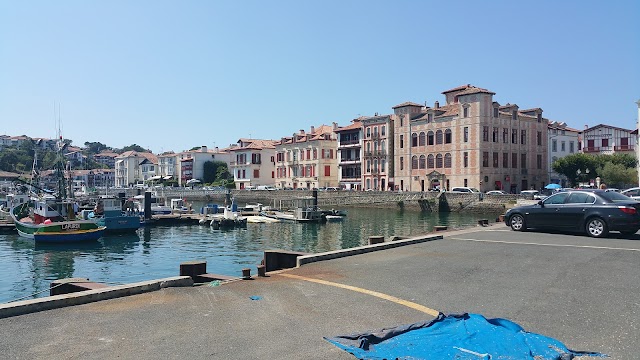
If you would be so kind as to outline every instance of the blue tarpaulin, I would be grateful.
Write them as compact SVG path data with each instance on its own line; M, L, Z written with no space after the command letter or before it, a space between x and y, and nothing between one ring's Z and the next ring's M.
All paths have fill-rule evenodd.
M557 340L538 334L528 332L512 321L498 318L488 319L478 314L458 314L445 315L441 313L436 319L428 322L422 322L371 332L334 337L325 339L359 359L381 360L385 359L476 360L505 359L522 360L526 359L537 360L568 360L576 356L590 356L607 357L601 353L573 351Z

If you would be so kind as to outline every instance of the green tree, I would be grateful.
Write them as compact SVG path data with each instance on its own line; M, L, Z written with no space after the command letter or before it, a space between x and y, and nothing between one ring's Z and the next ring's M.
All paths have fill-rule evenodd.
M207 184L215 182L216 178L216 169L217 165L212 161L206 161L203 165L203 182Z
M100 142L86 142L84 143L85 149L85 153L88 155L92 155L97 154L103 151L104 150L112 150L111 148Z
M232 177L228 169L228 165L224 162L220 161L216 161L217 165L216 174L216 179L219 181L223 180L227 181Z
M114 152L121 153L128 151L147 152L152 152L149 150L147 150L140 146L136 144L131 144L133 145L126 146L121 149L115 149L118 150Z
M561 158L552 163L552 169L557 173L566 176L572 186L576 186L580 182L585 182L592 178L595 178L599 162L594 156L581 153L576 153Z
M601 179L601 183L605 183L609 187L624 188L631 184L638 184L638 176L636 168L626 167L624 164L611 162L606 162L604 166L598 169L598 175Z

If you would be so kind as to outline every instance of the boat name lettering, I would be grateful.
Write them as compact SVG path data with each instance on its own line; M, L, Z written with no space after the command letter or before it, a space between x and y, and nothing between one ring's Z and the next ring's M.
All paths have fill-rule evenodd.
M80 224L62 224L61 226L62 230L71 230L80 229Z

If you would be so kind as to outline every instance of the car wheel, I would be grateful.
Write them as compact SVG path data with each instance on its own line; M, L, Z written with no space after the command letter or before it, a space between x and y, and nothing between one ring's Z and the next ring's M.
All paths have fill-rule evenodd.
M585 227L586 232L589 236L597 238L604 237L608 234L607 226L604 220L598 217L594 217L589 219L586 224Z
M510 217L509 222L511 229L515 231L524 231L526 230L526 226L524 217L520 214L515 214Z

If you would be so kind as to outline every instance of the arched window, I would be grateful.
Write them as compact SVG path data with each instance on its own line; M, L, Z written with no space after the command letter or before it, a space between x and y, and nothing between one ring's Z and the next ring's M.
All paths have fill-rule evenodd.
M414 169L418 169L418 157L414 155L413 157L412 155L412 167L410 168Z
M427 134L427 145L434 145L434 135L433 131L429 131Z
M366 165L366 172L369 173L371 172L371 160L367 160Z
M436 133L436 144L438 144L438 145L443 143L443 132L441 130L437 130Z
M382 158L380 168L380 172L384 173L385 171L386 162L384 158L383 160Z
M377 152L378 150L378 142L376 141L374 141L374 152Z
M419 137L419 141L418 145L421 146L425 146L425 134L424 132L420 132Z
M385 145L386 145L384 140L381 141L380 150L383 154L384 156L386 148Z
M434 156L433 154L429 154L427 157L427 168L431 169L434 168Z
M411 145L412 147L416 147L418 142L418 135L415 133L414 132L411 136Z
M437 154L436 157L436 168L442 168L443 166L443 158L442 154Z
M379 160L375 159L373 165L374 174L375 173L377 173L378 169L378 161Z
M371 143L369 142L367 142L366 149L367 152L370 152L371 150Z
M450 153L446 153L444 157L444 167L447 168L451 168L452 164L452 158Z
M425 169L426 167L426 159L425 155L421 155L419 159L419 168L421 169Z
M382 125L381 130L381 135L384 136L386 135L386 126L384 125Z
M444 135L445 133L445 138L444 140L445 144L449 144L452 143L452 133L451 129L446 129Z

